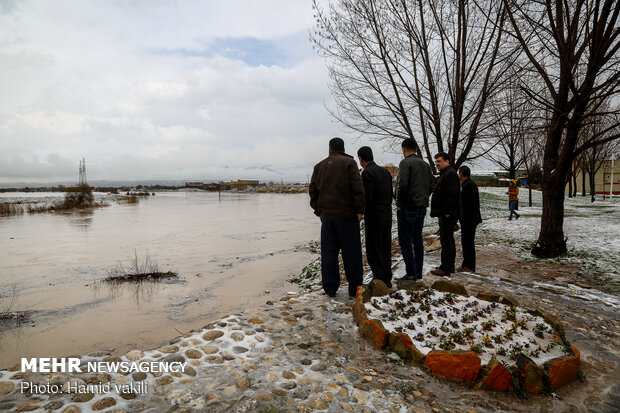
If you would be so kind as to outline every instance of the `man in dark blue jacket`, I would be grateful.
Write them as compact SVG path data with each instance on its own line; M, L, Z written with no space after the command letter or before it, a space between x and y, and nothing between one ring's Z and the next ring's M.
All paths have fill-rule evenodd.
M435 165L440 172L440 176L433 194L431 204L431 217L438 217L440 233L441 251L441 265L430 272L433 274L443 276L450 276L455 270L454 266L455 262L456 253L454 237L454 229L460 214L459 200L460 182L456 171L451 167L449 155L443 151L435 155Z
M482 222L480 210L479 192L476 183L470 179L471 172L469 167L462 165L459 169L459 178L461 182L460 215L462 252L463 258L462 265L459 271L475 272L476 267L475 234L477 225Z
M360 163L363 168L362 179L365 195L365 212L364 216L365 226L365 238L367 259L373 274L373 278L383 281L388 287L392 287L391 249L392 199L392 178L389 172L375 163L371 147L363 146L357 152Z
M405 158L400 162L396 188L396 200L399 243L406 268L406 275L400 280L418 280L422 278L424 250L422 231L430 194L432 193L435 183L429 164L416 154L418 146L412 138L402 140L401 147Z

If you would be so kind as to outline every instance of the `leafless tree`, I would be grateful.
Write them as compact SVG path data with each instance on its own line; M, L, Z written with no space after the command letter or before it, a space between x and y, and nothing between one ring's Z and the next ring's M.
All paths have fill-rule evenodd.
M378 139L414 139L433 168L433 154L437 151L448 152L453 165L457 166L482 154L475 146L478 140L486 138L489 127L486 116L487 102L500 87L513 53L499 53L511 43L504 40L502 29L506 20L501 0L482 0L483 10L469 0L340 0L322 9L314 0L313 5L316 10L316 25L310 35L312 43L326 59L331 80L330 85L337 107L330 109L333 116L349 129L360 135L370 135Z
M585 151L620 137L617 133L609 133L613 125L592 135L582 143L578 142L579 133L587 122L596 122L602 117L610 116L610 112L617 113L618 107L607 110L602 107L603 102L613 100L620 90L620 28L618 21L620 2L616 0L503 0L510 25L509 34L519 42L528 61L528 69L540 76L545 85L546 93L541 94L540 90L525 83L522 86L533 100L546 107L550 114L545 133L543 160L543 209L539 237L531 252L538 257L554 257L566 252L566 241L563 230L564 212L564 190L567 176L574 160Z

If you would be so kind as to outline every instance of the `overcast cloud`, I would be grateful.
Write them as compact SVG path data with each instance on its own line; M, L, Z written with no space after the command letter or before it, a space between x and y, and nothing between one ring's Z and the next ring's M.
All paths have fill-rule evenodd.
M20 1L0 0L0 183L76 181L79 160L85 157L89 180L134 180L169 179L196 180L254 178L265 180L306 180L312 166L326 155L329 137L344 136L349 154L370 141L353 142L329 116L324 105L331 102L325 65L312 49L307 33L313 22L310 2L305 0L221 1ZM395 153L382 154L383 143L371 143L378 163L399 162Z

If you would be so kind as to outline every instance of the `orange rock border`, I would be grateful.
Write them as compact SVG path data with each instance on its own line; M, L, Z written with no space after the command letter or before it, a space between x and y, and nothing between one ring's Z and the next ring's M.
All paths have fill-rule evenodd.
M475 352L458 350L452 351L431 351L425 356L417 349L412 340L407 334L387 331L380 320L370 319L364 304L369 301L371 297L385 295L376 293L386 291L385 285L380 285L381 281L375 280L368 286L358 286L353 311L353 316L361 335L371 340L378 349L396 353L402 359L412 364L423 366L436 375L457 381L466 382L477 381L477 388L509 392L514 391L514 382L527 392L534 394L552 391L577 379L580 365L580 353L574 346L570 347L572 354L545 362L542 368L522 353L517 360L515 368L510 368L493 357L487 365L481 365L481 360ZM565 345L570 346L565 338L563 324L555 317L536 310L530 312L541 316L548 322ZM463 285L442 279L440 283L436 282L431 288L444 292L449 291L462 295L469 295ZM414 283L411 289L420 289L419 283ZM499 295L494 295L495 299L499 300ZM488 295L493 293L484 292Z

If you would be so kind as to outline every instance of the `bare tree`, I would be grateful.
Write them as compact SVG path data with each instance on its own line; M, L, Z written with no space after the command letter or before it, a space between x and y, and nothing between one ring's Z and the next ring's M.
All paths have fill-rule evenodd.
M316 25L310 36L315 48L326 58L331 81L330 85L337 107L330 110L333 116L348 128L360 135L373 135L378 139L414 139L433 168L433 152L444 151L450 155L451 163L457 167L465 161L482 155L474 151L476 141L485 138L488 127L486 115L487 102L499 88L512 54L499 51L508 44L503 37L502 28L506 20L501 0L483 0L484 12L468 0L341 0L322 10L314 0L313 5L316 10ZM494 17L492 22L487 19L488 14Z
M620 90L620 29L618 22L620 3L616 0L503 0L511 28L510 33L521 45L523 52L528 59L528 69L538 74L544 82L546 93L542 94L537 88L527 84L522 85L532 99L547 108L551 116L546 128L543 161L543 209L539 237L531 252L538 257L554 257L566 252L566 241L563 230L564 210L564 190L567 176L574 160L582 152L620 137L617 133L608 133L612 128L600 131L579 145L578 139L580 131L587 122L596 122L601 117L609 116L609 111L600 107L604 102L617 95ZM617 112L617 105L611 112Z

